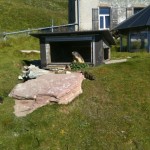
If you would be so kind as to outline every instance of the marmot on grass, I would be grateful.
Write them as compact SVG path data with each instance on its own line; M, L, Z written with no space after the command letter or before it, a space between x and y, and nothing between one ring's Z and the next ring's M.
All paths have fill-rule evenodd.
M95 80L95 76L92 74L86 71L81 71L81 72L84 76L85 78L91 80Z

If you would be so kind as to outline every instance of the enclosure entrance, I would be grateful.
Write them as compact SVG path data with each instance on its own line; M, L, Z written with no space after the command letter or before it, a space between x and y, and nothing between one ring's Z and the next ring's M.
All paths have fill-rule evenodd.
M51 63L69 63L73 61L72 51L73 53L73 51L77 51L83 58L86 63L92 63L91 56L92 55L91 52L92 52L91 41L64 41L66 42L62 41L64 42L50 42L50 49Z

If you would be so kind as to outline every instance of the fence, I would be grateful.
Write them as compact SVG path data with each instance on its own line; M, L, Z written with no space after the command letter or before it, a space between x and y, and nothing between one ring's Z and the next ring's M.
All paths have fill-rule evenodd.
M5 40L8 38L6 37L10 35L25 34L29 34L35 32L68 32L75 31L75 26L79 25L75 23L71 24L69 24L57 26L53 26L53 25L49 27L38 28L34 29L29 29L20 31L12 32L4 32L0 34L0 37L4 39Z

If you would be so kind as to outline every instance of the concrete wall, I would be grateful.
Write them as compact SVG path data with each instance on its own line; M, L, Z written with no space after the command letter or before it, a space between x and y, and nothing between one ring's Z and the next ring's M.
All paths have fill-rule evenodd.
M95 39L95 65L99 65L103 63L104 61L104 55L103 42L102 38L98 36L96 36Z
M46 39L44 38L40 38L40 52L41 62L41 66L42 68L48 66L46 65L51 63L50 50L50 44L44 40Z
M111 9L111 28L112 28L117 24L121 22L126 19L127 12L126 14L126 12L127 8L131 8L128 10L132 11L134 7L145 7L149 5L150 5L150 0L69 0L69 23L79 22L79 30L92 30L92 10L93 8L106 7L110 7ZM77 7L77 3L79 6L79 12L77 8ZM78 17L79 15L79 19ZM131 13L132 15L132 12Z

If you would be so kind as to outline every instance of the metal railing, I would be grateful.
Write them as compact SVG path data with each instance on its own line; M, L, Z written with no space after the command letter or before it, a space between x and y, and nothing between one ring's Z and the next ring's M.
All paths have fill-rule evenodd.
M0 34L0 37L4 39L5 40L8 38L6 37L10 35L25 34L25 33L28 34L35 32L68 32L75 31L75 26L79 25L75 23L71 24L67 24L65 25L53 26L53 25L49 27L46 27L31 29L24 30L12 32L4 32Z

